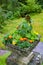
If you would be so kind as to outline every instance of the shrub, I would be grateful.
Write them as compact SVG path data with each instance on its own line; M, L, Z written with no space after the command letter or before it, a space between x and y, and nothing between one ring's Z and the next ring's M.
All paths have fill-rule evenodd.
M33 0L26 0L28 1L24 0L8 0L10 1L5 0L7 1L3 3L2 4L0 8L0 31L2 29L6 22L4 21L8 19L18 18L22 16L23 18L26 14L35 13L40 13L41 11L41 6L36 3L35 0L31 1ZM6 3L7 3L7 4L6 5Z
M13 17L13 12L12 11L8 11L6 14L6 18L8 19L12 19Z
M14 16L15 18L19 18L21 15L20 16L20 11L16 11L15 13L14 11Z
M13 19L13 17L14 17L12 12L10 11L6 11L6 14L4 10L0 7L0 32L2 33L3 28L6 24L8 22L4 21L8 19Z
M23 18L26 14L35 13L40 13L41 11L41 6L36 4L34 5L35 4L31 5L32 4L28 5L29 6L26 5L21 7L20 12L21 16L23 16Z
M42 10L40 5L35 4L35 6L33 6L33 14L35 12L36 13L40 13L41 11Z
M5 23L4 20L3 15L4 13L2 8L0 6L0 32L1 32Z

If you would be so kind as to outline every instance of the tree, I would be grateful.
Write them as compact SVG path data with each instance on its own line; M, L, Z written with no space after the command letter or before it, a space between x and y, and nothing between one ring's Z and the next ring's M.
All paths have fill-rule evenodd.
M42 7L43 9L43 0L36 0Z
M27 4L27 0L18 0L18 1L23 3L26 4Z

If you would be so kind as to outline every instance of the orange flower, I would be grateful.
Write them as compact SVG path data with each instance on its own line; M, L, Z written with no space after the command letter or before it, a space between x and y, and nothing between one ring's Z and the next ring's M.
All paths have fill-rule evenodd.
M33 41L31 40L28 41L31 43L33 43Z
M27 38L23 38L25 42L27 39Z
M20 41L24 41L24 39L22 38L20 38Z
M10 34L9 38L11 39L12 37Z
M26 41L28 39L26 38L20 38L20 41Z

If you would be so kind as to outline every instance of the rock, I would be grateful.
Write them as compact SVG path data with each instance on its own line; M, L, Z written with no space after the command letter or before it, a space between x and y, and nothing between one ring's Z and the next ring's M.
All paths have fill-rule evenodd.
M15 65L13 64L18 65L28 65L34 56L34 55L33 51L34 53L33 49L32 52L31 50L29 54L25 53L28 54L26 56L22 54L24 54L24 52L20 54L19 50L20 52L21 50L19 48L18 50L18 46L15 50L15 47L11 45L9 46L11 50L13 50L11 55L7 58L6 63L7 61L7 65ZM36 42L35 45L39 43L37 42ZM23 51L24 50L22 50L22 51ZM34 62L33 61L33 63L34 63Z
M14 65L12 64L19 65L27 65L33 57L34 55L32 51L27 57L18 56L18 54L12 53L7 59L7 65Z
M9 65L19 65L17 63L18 55L13 53L9 56L8 57L6 60L6 64Z

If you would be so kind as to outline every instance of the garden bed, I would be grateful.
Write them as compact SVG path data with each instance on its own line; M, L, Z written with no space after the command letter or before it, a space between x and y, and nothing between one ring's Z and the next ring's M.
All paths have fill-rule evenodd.
M34 53L32 51L37 44L38 44L40 40L37 41L34 42L34 44L33 42L34 46L33 48L29 48L21 49L18 47L11 44L7 45L8 48L10 48L8 49L12 51L12 53L7 59L7 65L11 65L9 64L14 65L12 64L19 65L28 65L28 64L33 57L34 57Z
M30 21L29 18L28 18L29 16L26 17L26 19L22 23L16 27L16 29L15 32L14 32L11 34L10 33L4 36L4 38L3 38L3 43L5 46L8 47L8 49L12 51L12 54L8 57L8 59L7 59L8 63L10 63L10 64L7 64L7 65L10 65L11 64L11 65L14 65L14 64L11 64L11 62L14 63L16 62L18 65L27 65L28 62L31 60L31 59L34 55L32 51L34 48L38 43L40 41L40 37L38 33L32 30L32 26ZM23 63L23 64L20 64L20 63ZM25 64L25 62L27 63ZM26 59L28 59L26 60ZM29 20L29 21L28 20ZM28 61L29 60L29 61Z
M5 46L9 48L9 50L10 50L14 53L18 54L17 53L19 54L17 55L26 56L30 54L30 53L35 47L39 42L40 41L40 37L39 40L38 40L34 42L33 43L34 46L33 47L23 48L25 49L20 48L17 46L10 44L9 44Z

